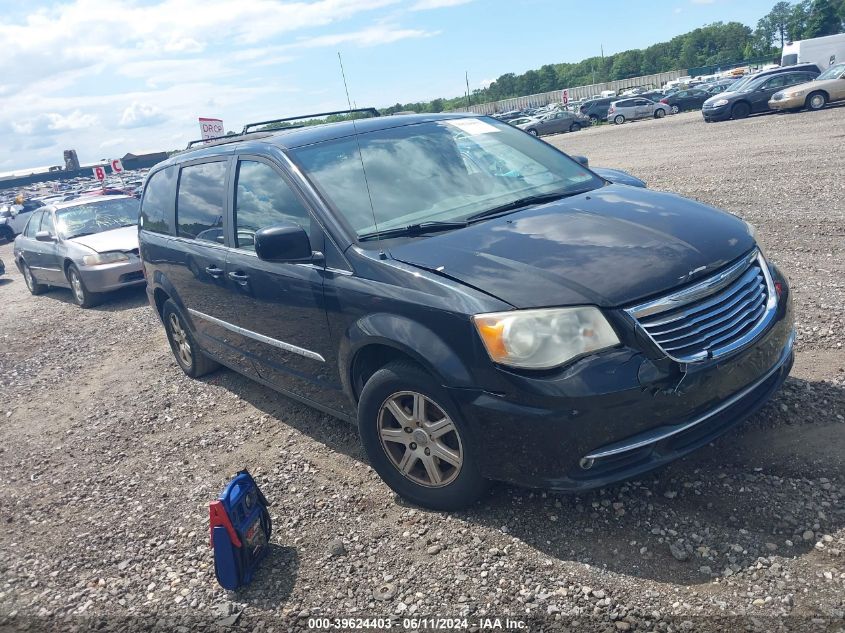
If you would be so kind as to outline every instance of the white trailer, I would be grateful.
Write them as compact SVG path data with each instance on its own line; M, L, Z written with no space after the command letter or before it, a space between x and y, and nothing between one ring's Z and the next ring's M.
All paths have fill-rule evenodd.
M806 63L814 63L823 71L836 63L845 61L845 33L787 43L783 48L781 66L787 66Z

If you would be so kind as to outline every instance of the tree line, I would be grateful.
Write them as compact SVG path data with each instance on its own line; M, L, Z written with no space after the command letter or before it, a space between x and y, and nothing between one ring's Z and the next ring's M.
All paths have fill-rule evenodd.
M845 32L845 0L802 0L794 3L782 1L776 3L770 12L761 18L754 29L738 22L716 22L643 49L628 50L617 54L591 57L576 63L547 64L521 74L507 73L499 77L487 87L459 97L434 99L430 101L400 104L381 109L381 114L392 114L399 111L438 112L464 108L469 103L482 103L578 86L617 80L675 70L724 65L744 60L779 60L781 50L786 42L817 37Z

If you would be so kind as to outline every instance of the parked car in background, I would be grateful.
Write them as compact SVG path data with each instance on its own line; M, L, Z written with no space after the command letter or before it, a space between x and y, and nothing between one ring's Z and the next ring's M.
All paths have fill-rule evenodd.
M703 88L711 97L717 94L721 94L723 92L729 91L731 86L737 82L734 80L728 80L730 81L718 82L714 83L707 86Z
M209 373L221 362L267 386L356 424L371 466L396 493L418 505L452 511L482 498L489 479L580 492L643 474L705 445L763 406L784 381L793 362L794 332L788 282L758 249L752 228L739 218L697 202L642 188L610 184L555 148L488 116L426 115L366 119L238 136L173 156L152 170L143 194L139 236L150 304L160 317L176 362L190 378ZM199 235L219 226L224 241L205 241Z
M669 96L660 99L660 102L668 106L673 114L688 110L695 110L700 109L704 102L712 95L703 89L690 88L678 91Z
M594 124L607 119L607 115L610 104L617 100L616 98L598 98L590 101L581 106L580 111L581 114L589 118L592 123Z
M612 102L608 110L607 121L617 124L621 124L627 121L649 118L663 118L670 111L668 105L661 103L656 103L650 100L638 97L626 99Z
M576 132L591 125L591 119L585 116L571 112L563 111L559 111L550 113L542 117L517 125L521 129L535 136L542 136L548 134L553 134L567 132Z
M796 110L804 108L811 110L819 110L829 103L838 101L845 100L845 61L830 67L815 79L807 83L795 85L786 90L782 90L774 94L768 104L772 110Z
M137 230L139 199L127 196L82 197L33 212L23 233L16 238L13 251L16 265L23 275L28 288L33 295L42 294L49 286L69 288L73 299L80 307L87 308L97 304L102 298L101 294L121 288L145 283L139 258Z
M34 199L26 199L21 204L13 203L0 208L0 239L4 239L9 242L13 241L16 235L20 234L23 230L32 212L44 206L42 201Z
M816 66L808 67L795 70L800 67L782 68L750 75L726 92L707 98L702 107L702 116L706 122L745 118L752 114L770 111L769 102L772 96L785 88L808 82L814 79L820 74Z

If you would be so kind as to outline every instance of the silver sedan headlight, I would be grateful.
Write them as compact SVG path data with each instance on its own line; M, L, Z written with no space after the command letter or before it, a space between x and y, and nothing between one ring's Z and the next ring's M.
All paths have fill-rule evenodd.
M522 310L474 315L473 321L490 357L495 363L523 369L548 369L559 366L580 355L619 345L620 341L615 332L599 309L591 306L582 307Z
M83 264L86 266L93 266L117 263L130 260L126 253L118 251L112 252L99 253L92 255L87 255L83 257Z

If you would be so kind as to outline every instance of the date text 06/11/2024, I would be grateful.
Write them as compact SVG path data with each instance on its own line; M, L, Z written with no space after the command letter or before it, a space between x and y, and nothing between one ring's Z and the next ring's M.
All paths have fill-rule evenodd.
M349 617L343 618L313 617L308 619L308 629L322 631L338 630L342 631L363 630L375 631L400 630L433 631L462 630L480 630L521 631L527 629L527 624L524 620L496 617L482 618L477 621L471 621L466 618L444 618L430 617L394 619L390 618L379 618Z

